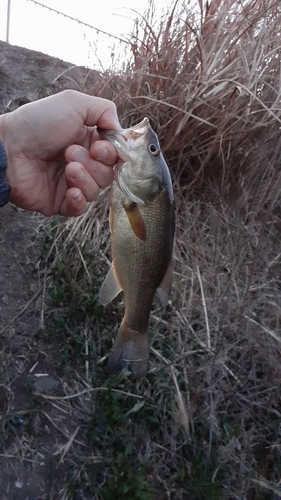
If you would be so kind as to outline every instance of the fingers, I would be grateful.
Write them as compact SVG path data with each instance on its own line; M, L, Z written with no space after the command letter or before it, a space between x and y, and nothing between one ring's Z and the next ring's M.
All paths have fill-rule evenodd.
M105 187L111 184L113 180L113 166L117 160L117 154L115 149L108 141L96 141L91 147L91 152L81 146L73 145L66 150L65 156L68 163L65 168L65 176L68 187L65 198L60 209L60 214L66 216L78 216L82 214L86 211L87 203L97 200L100 189Z
M65 199L60 209L60 215L69 216L78 216L82 214L86 211L87 203L97 200L101 188L108 186L113 181L113 171L112 166L108 166L93 159L88 151L81 147L78 149L74 146L75 150L69 152L68 158L80 158L81 162L77 161L70 161L65 168L65 175L67 184L69 188L66 193ZM112 162L113 156L107 155L104 146L101 145L93 149L98 157L107 156L103 161L107 161Z
M72 90L66 90L61 93L62 98L71 104L71 105L83 119L84 124L91 127L95 125L99 126L101 128L117 130L121 130L121 127L118 118L115 104L111 101L101 98L88 95Z
M73 187L67 190L65 198L60 208L60 215L65 216L72 216L76 217L82 215L86 210L87 206L87 202L84 196L80 190Z
M69 163L66 169L66 175L69 185L79 187L89 202L96 198L96 191L95 186L103 188L111 184L113 177L113 166L117 160L117 154L115 149L108 141L95 141L91 147L90 152L81 146L73 145L66 150L66 159ZM93 194L91 196L91 190L94 190ZM79 169L77 164L80 164Z
M93 143L90 148L90 153L93 159L98 161L105 165L113 167L117 162L118 158L117 152L115 148L110 142L103 140L98 140L94 142Z
M83 195L87 202L91 202L96 200L99 196L100 186L88 172L80 162L71 162L66 166L65 171L66 180L69 187L74 187L79 189ZM112 174L112 169L108 167L103 167L108 169L110 174ZM105 175L106 178L109 179L109 175Z

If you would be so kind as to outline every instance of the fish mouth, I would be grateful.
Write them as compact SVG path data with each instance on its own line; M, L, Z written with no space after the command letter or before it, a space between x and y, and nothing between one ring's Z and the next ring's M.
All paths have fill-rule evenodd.
M116 149L118 153L119 159L118 163L114 167L115 180L120 190L125 197L138 204L142 205L146 202L135 194L123 177L122 170L123 165L131 161L130 151L137 144L139 145L146 142L148 134L152 132L152 129L148 118L146 116L141 122L129 128L124 129L120 132L109 130L97 129L101 138L110 142Z
M131 139L135 140L147 134L148 130L151 128L149 120L146 116L141 122L133 126L128 128L124 128L121 132L117 132L114 130L106 130L99 128L97 130L102 139L105 139L113 144L116 148L119 153L119 148L117 148L118 140L122 145Z
M151 128L149 120L146 116L142 121L134 126L131 127L123 130L120 135L127 141L131 139L136 139L142 136L147 134L149 128Z
M120 158L124 161L128 161L129 157L126 152L128 148L127 142L134 141L140 138L145 136L151 128L149 120L146 116L141 122L129 128L123 130L119 132L112 130L106 130L98 128L97 130L102 139L107 140L112 143L117 150Z

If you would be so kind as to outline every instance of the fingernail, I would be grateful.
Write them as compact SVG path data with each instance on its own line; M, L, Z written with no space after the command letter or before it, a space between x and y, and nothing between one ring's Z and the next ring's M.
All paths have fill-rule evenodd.
M71 158L72 161L76 161L81 163L86 160L87 153L86 155L86 153L83 149L79 148L72 153Z
M95 156L96 160L100 161L105 159L107 157L108 153L106 148L104 147L103 146Z
M78 168L74 175L71 177L76 181L81 181L84 177L84 170L82 168Z
M74 199L78 201L80 201L82 198L82 194L80 190L79 189L75 195L74 194Z

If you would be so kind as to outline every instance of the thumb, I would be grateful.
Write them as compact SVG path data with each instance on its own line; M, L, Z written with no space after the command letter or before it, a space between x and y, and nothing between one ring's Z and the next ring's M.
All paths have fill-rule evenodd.
M65 97L76 111L83 119L83 121L86 126L92 127L96 125L101 128L106 129L110 129L118 131L121 129L117 113L116 106L112 101L71 90L64 91Z

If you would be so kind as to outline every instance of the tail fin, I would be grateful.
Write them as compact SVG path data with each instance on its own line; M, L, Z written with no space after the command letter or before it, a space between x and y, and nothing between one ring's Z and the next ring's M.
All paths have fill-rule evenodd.
M130 330L126 331L122 323L114 344L113 349L109 357L107 371L109 375L115 374L125 368L129 369L133 374L135 378L140 378L144 376L148 370L149 355L148 336L147 331L145 334Z

